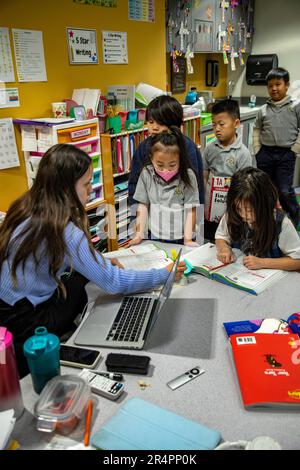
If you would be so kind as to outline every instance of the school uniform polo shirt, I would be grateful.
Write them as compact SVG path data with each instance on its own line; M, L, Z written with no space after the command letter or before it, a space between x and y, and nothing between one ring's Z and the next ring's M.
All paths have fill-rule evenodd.
M239 170L253 165L252 158L250 152L242 142L242 137L237 135L235 142L226 147L222 145L220 141L216 140L207 145L203 152L203 169L211 172L213 176L232 177L235 172Z
M259 129L260 133L259 134L260 144L267 146L275 146L287 148L291 148L295 143L299 135L300 121L300 101L288 96L287 96L279 102L275 102L272 100L268 100L266 104L259 109L254 125L254 129Z
M157 175L152 165L147 165L142 171L139 178L134 195L134 198L137 202L150 205L149 212L148 227L151 232L156 238L168 240L177 240L182 239L184 234L185 210L194 207L199 206L199 193L197 181L195 174L192 169L188 169L188 174L191 182L191 186L186 186L179 176L167 182Z

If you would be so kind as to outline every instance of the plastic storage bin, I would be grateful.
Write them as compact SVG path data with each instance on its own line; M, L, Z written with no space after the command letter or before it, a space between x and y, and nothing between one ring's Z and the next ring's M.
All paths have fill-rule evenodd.
M210 113L201 113L201 124L202 126L210 124L212 121L212 114Z
M93 177L92 182L93 186L95 184L101 183L102 181L101 169L95 169L93 173Z
M94 155L91 155L92 161L92 165L94 169L99 168L100 160L100 155L98 154Z
M51 432L55 431L61 434L66 435L70 433L77 425L81 419L85 414L88 403L91 398L91 393L89 385L80 377L71 375L56 376L47 383L34 407L34 414L37 419L37 430L45 432Z
M75 146L88 154L97 152L98 144L98 140L96 139L92 139L88 142L79 142L75 144Z

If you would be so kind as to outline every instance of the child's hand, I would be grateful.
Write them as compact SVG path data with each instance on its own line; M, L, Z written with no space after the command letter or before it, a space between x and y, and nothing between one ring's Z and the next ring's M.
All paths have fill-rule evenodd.
M131 246L140 244L143 240L143 238L139 236L135 236L135 237L127 242L124 246L126 248Z
M199 247L200 245L196 242L192 240L184 240L184 245L190 247Z
M226 264L228 264L235 261L235 257L233 252L231 248L228 246L229 247L224 247L217 251L217 259L223 263Z
M264 267L264 263L262 258L259 258L255 256L249 255L250 256L245 256L243 259L243 264L249 269L263 269Z
M175 277L175 281L179 281L181 278L183 274L186 269L186 265L184 261L180 261L178 265ZM171 272L171 271L173 267L174 263L170 263L170 264L166 266L167 271Z

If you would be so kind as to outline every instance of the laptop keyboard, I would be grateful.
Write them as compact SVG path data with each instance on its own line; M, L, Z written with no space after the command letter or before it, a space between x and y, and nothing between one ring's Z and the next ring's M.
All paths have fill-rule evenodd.
M116 317L106 339L108 341L125 341L134 342L138 341L150 304L153 299L152 298L134 297L124 297Z

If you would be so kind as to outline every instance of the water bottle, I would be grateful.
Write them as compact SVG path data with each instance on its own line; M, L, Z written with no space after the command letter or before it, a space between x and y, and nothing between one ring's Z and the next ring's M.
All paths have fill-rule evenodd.
M36 393L40 393L48 381L55 376L60 375L60 358L59 353L60 347L60 343L59 339L56 335L48 333L46 327L39 327L35 329L35 335L27 339L23 347L24 353L27 359L30 372L32 377L33 387Z
M9 409L14 409L14 414L15 418L19 418L23 411L24 407L21 393L18 370L13 343L13 335L4 327L0 327L0 412Z

